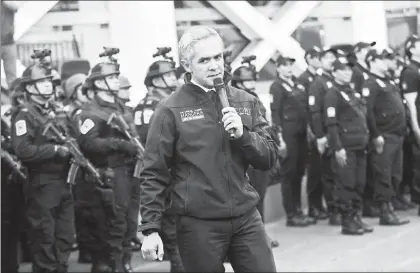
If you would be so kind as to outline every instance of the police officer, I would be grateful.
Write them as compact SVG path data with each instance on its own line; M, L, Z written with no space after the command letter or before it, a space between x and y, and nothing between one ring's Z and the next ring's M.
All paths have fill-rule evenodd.
M69 168L69 151L67 147L59 144L47 134L43 134L44 129L35 116L49 116L52 110L50 101L54 94L53 90L52 77L49 70L39 64L35 64L28 67L23 73L21 79L22 86L28 99L26 107L20 110L13 119L12 140L15 153L28 169L29 177L29 184L26 197L27 201L27 216L29 224L29 238L32 257L32 272L67 272L68 261L74 238L74 219L73 200L70 187L66 182L66 178ZM64 134L66 128L60 125L59 129Z
M399 225L406 224L410 221L399 219L394 212L390 202L396 194L395 190L400 184L402 177L402 149L403 139L406 123L405 111L398 86L391 80L386 77L387 66L383 55L372 49L366 54L366 62L370 70L370 78L363 83L362 94L367 101L368 117L368 122L372 144L371 159L374 195L375 201L380 205L380 225Z
M150 119L158 103L163 99L170 95L177 87L177 80L175 70L175 62L165 55L162 60L158 60L152 63L148 69L144 82L144 83L148 90L146 97L141 101L134 111L134 119L137 130L141 140L145 143L147 135ZM165 51L158 50L156 57L162 56Z
M259 98L256 92L255 92L258 74L255 67L251 62L256 58L248 57L244 57L242 63L247 65L243 65L239 67L233 72L233 76L231 81L231 85L236 88L241 89L256 97L261 110L261 114L266 118L266 110L263 104ZM257 208L260 213L264 222L264 201L270 178L269 175L269 171L264 171L258 170L250 166L247 172L249 177L250 183L258 193L260 197L260 200L257 206ZM273 240L269 238L272 247L276 247L279 245L277 240Z
M309 207L309 216L320 220L327 219L328 215L324 207L323 202L322 185L321 180L322 168L320 156L316 144L315 137L308 123L307 133L308 131L308 147L309 145L307 180L307 191ZM321 68L320 57L321 50L315 46L305 52L305 60L308 66L306 70L298 77L298 81L304 86L306 92L308 93L310 84L313 82L317 75L317 71Z
M324 107L326 115L326 122L328 130L329 145L333 153L332 167L336 176L336 188L337 200L342 218L342 233L350 235L361 235L367 232L373 232L372 228L362 221L362 197L365 185L366 173L366 150L369 140L369 135L366 114L366 109L355 90L351 88L350 84L352 72L351 68L346 57L340 55L332 65L333 69L332 74L334 78L333 87L326 93Z
M315 80L310 84L308 92L308 101L310 116L310 125L316 139L316 146L322 162L322 173L321 178L323 190L323 194L326 201L329 215L329 225L341 225L341 220L337 206L335 202L335 195L334 191L335 187L334 174L331 168L332 153L328 149L328 140L326 134L327 134L324 117L325 117L324 108L324 99L325 95L332 87L333 78L331 73L332 69L332 64L335 60L337 51L330 48L324 48L320 54L321 67Z
M12 165L13 163L4 159L4 153L8 153L13 161L17 162L13 153L10 136L11 136L10 123L11 114L14 110L12 105L3 105L1 107L1 154L1 208L2 238L2 252L1 256L2 262L1 270L4 272L18 272L19 265L18 254L18 248L20 236L23 230L24 208L25 203L24 199L22 185L26 183L25 178L20 176ZM23 169L18 167L18 171L26 175ZM17 80L16 80L11 84L11 88L13 88Z
M140 136L141 141L145 145L149 127L149 122L157 106L162 100L166 98L175 90L178 85L176 74L175 63L172 58L165 55L170 52L169 48L162 47L158 49L158 52L153 56L156 57L162 56L164 60L156 60L149 68L144 83L148 89L148 93L146 96L135 109L135 113L134 118L137 130ZM171 198L171 191L170 189L166 191L166 209L163 213L162 222L162 229L159 234L164 242L165 252L164 260L169 259L170 261L170 272L184 272L184 270L177 245L176 230L176 216L174 211L170 208Z
M307 117L307 108L306 106L307 96L303 86L297 82L292 73L292 66L296 59L288 57L279 56L276 62L277 66L278 78L271 86L269 91L272 98L271 105L272 119L273 123L278 129L281 135L279 138L284 139L287 149L287 156L283 158L281 162L282 184L281 188L282 192L283 204L287 217L286 225L302 227L316 223L316 219L304 216L301 207L301 191L302 179L304 175L307 150L306 139Z
M406 115L407 124L404 137L403 146L403 174L401 183L399 187L395 189L396 191L396 197L392 199L392 204L395 210L406 210L410 209L415 208L415 205L405 198L406 187L409 187L410 192L412 192L412 172L413 168L412 151L412 130L410 125L411 119L409 110L406 99L405 99L403 94L401 91L401 97L403 101ZM390 48L383 49L382 55L387 65L388 69L386 72L387 77L395 82L399 87L402 91L402 87L400 83L400 76L405 64L404 60L400 57Z
M376 45L376 42L367 43L365 42L359 42L355 44L353 48L353 52L356 58L356 62L353 67L352 70L352 77L351 81L354 85L354 90L355 88L356 92L361 93L362 86L364 81L368 79L369 74L369 70L365 61L367 52L374 46Z
M409 37L405 43L405 53L409 60L409 65L406 66L402 72L400 81L405 100L406 99L410 114L410 123L412 131L413 141L413 176L412 185L413 189L411 198L413 202L420 204L420 130L420 76L420 38L414 35ZM420 206L418 213L420 217Z
M81 121L80 134L80 144L88 159L101 171L109 170L114 173L111 187L114 193L115 205L111 214L104 206L105 224L101 230L105 245L98 245L93 257L92 272L99 272L128 272L132 271L131 264L132 248L124 245L127 231L127 215L129 207L133 173L131 167L137 153L136 147L114 123L112 118L112 114L121 114L128 125L134 129L131 113L117 98L120 87L119 74L119 65L112 56L120 51L109 47L104 53L109 57L109 61L102 61L93 67L86 81L89 90L94 90L95 95L91 103L82 109L80 116Z

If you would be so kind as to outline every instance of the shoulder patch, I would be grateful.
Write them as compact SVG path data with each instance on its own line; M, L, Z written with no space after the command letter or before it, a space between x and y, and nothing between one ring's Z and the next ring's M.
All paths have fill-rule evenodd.
M15 124L16 136L21 136L27 133L26 121L24 120L18 120Z
M83 123L80 128L80 132L83 134L86 134L87 133L95 126L94 122L90 119L86 119Z
M311 95L312 96L309 96L308 100L308 104L312 106L315 105L315 97Z
M140 111L136 111L134 115L134 124L138 126L142 125L142 111L138 110Z
M327 88L332 88L333 85L332 84L329 80L327 83L326 81Z
M367 89L366 87L362 89L362 95L366 97L368 97L370 95L370 91L368 87Z
M151 116L153 115L154 111L150 109L145 109L143 112L143 120L144 124L149 124Z
M327 116L331 118L335 117L336 115L336 111L334 107L328 107L327 110Z

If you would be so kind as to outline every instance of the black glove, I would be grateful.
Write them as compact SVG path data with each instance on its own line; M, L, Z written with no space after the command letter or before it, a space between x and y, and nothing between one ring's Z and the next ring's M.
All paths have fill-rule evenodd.
M70 154L70 153L69 149L65 146L60 145L56 145L58 146L54 146L56 147L56 151L57 155L63 158L67 158Z

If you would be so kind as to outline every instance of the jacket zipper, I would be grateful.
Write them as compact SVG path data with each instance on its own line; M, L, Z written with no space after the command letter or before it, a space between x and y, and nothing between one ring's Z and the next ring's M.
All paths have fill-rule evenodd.
M228 172L227 159L225 152L225 147L224 149L225 141L225 135L223 125L221 121L221 115L215 104L212 102L213 105L217 115L218 121L219 126L220 124L220 128L222 136L223 141L222 146L222 151L225 161L225 167L228 183L227 182L228 195L228 199L230 207L230 213L232 217L233 215L233 210L231 197L230 190L230 177Z

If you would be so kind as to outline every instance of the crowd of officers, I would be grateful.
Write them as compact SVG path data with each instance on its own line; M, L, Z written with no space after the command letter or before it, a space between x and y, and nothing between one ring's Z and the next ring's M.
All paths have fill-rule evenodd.
M147 138L148 126L158 103L170 95L189 75L168 56L171 48L159 48L156 61L149 67L144 83L149 91L146 96L134 109L127 106L131 86L128 79L120 74L118 62L112 57L118 50L108 49L103 53L104 59L93 67L88 74L76 73L61 83L56 72L43 61L34 61L10 87L13 92L12 106L2 105L2 270L16 272L18 268L18 242L27 247L33 272L67 272L69 257L77 242L80 263L91 263L91 272L133 272L131 264L132 253L142 245L137 235L138 226L140 179L135 173ZM344 234L363 234L374 229L363 222L362 216L379 217L381 225L402 225L409 222L395 215L395 210L407 210L416 206L404 197L406 185L411 189L411 202L420 203L420 161L419 96L415 99L420 89L420 39L412 35L405 44L406 60L402 61L390 50L376 51L373 43L357 43L354 48L354 59L338 50L312 48L304 54L309 68L297 79L292 75L293 58L281 56L276 61L278 76L270 88L271 134L279 146L280 156L279 169L275 170L280 176L283 201L288 226L306 227L326 218L331 225L341 225ZM170 192L168 192L161 236L164 242L166 259L170 260L172 272L183 272L175 234L175 218L170 206ZM244 58L243 65L228 75L231 85L244 90L259 98L255 90L258 74L251 62L256 56ZM264 219L263 199L273 173L251 169L247 173L252 185L260 195L259 210ZM301 202L301 184L306 170L309 213L303 213ZM62 89L64 99L57 98L58 89ZM260 100L261 113L266 116L267 112ZM269 239L273 248L279 243ZM229 63L225 62L226 68L230 73ZM12 160L3 160L9 154ZM81 167L75 172L73 166Z
M393 226L408 224L408 220L398 217L395 211L414 209L420 202L420 131L419 127L420 107L420 41L417 36L410 36L404 44L405 60L389 49L377 50L374 43L360 42L354 45L353 52L345 52L332 48L312 48L306 52L305 57L308 67L306 71L296 79L292 74L293 58L281 56L277 59L278 78L270 88L272 122L283 148L287 150L287 155L281 159L281 168L283 203L287 218L287 225L302 227L314 224L319 220L328 219L331 226L341 226L343 234L356 235L372 232L373 228L363 221L361 217L379 217L379 224ZM309 209L307 216L302 212L301 199L301 182L305 172L305 165L307 173L307 190ZM406 186L411 193L411 200L406 199Z

